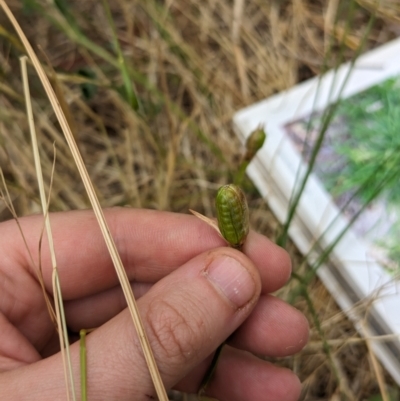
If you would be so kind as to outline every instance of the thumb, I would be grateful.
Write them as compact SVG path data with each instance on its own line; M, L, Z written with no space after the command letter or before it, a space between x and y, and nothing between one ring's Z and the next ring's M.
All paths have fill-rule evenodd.
M239 252L226 248L222 248L197 257L164 279L146 296L140 302L140 308L160 370L166 385L170 387L174 384L209 355L247 318L260 293L261 286L257 270L247 258Z
M169 389L206 358L246 319L258 299L261 287L258 271L247 257L238 251L228 248L220 248L196 257L154 285L148 293L139 300L138 305L164 384ZM93 345L88 341L87 351L109 348L108 355L104 357L104 365L118 366L118 377L99 375L93 376L94 382L89 387L99 389L104 398L147 400L154 395L153 385L132 323L127 310L109 322L111 333L100 337L100 330L108 328L103 326L88 337L92 337ZM93 360L98 359L92 369L93 375L102 365L97 351L97 357L93 354ZM90 365L87 371L90 379ZM88 353L88 362L92 357ZM116 389L123 384L122 388Z

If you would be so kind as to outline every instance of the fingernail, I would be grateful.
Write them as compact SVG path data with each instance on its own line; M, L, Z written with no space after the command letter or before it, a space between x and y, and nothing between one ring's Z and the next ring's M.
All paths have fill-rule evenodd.
M206 271L207 277L213 284L218 289L225 295L228 300L238 308L242 307L252 299L255 293L256 288L255 281L246 268L243 267L237 260L227 256L223 256L216 259L211 262Z

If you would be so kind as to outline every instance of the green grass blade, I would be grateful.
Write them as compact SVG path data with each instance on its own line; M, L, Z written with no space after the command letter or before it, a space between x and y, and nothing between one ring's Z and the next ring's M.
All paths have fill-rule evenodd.
M87 330L84 329L80 330L80 362L81 384L81 400L83 401L87 401L87 369L86 348L86 331Z
M135 110L139 110L143 111L143 107L140 102L133 82L130 77L126 60L122 52L119 42L114 22L109 5L108 0L103 0L103 5L107 18L109 24L111 28L112 35L113 45L118 57L117 60L120 71L127 100L130 106Z
M278 236L277 243L281 246L285 246L287 241L289 228L297 209L297 207L309 178L313 170L318 153L322 145L327 129L335 114L337 108L340 103L341 95L348 82L350 75L367 39L375 20L375 15L372 15L369 20L366 30L362 38L362 42L355 55L351 61L349 70L339 91L338 98L339 100L335 102L329 107L328 107L326 112L323 116L323 122L315 145L312 151L308 165L304 176L301 180L299 187L296 189L289 205L289 209L287 217L282 229L282 233Z

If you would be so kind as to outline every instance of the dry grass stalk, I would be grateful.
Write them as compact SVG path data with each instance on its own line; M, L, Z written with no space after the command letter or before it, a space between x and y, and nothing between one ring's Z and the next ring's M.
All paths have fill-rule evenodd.
M2 0L0 0L0 4L14 27L26 50L31 60L49 99L65 136L85 186L98 222L112 259L126 299L144 354L158 396L161 401L167 401L168 398L164 387L146 334L141 320L136 302L133 295L132 290L121 260L107 225L104 215L78 148L65 116L61 107L46 75L37 57L25 35L6 3ZM55 260L52 260L54 266L56 265Z
M371 361L377 380L382 398L382 401L390 401L390 398L387 391L384 375L383 376L382 368L373 350L371 340L367 337L369 336L365 336L366 340L366 345L367 345ZM362 323L362 327L364 332L367 332L366 328L364 323Z
M45 192L39 150L36 133L32 109L27 70L27 57L23 56L20 60L22 73L24 91L29 127L31 135L32 145L39 191L47 236L50 252L53 270L52 274L53 292L56 313L57 331L58 331L66 385L67 399L69 400L71 396L74 401L76 400L76 395L69 349L69 343L62 298L61 288L60 288L58 272L52 233L48 211L48 203Z

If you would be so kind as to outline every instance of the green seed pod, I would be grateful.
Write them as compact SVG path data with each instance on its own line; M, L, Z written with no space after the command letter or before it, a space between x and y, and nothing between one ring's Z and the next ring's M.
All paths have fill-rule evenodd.
M258 150L262 147L264 143L266 138L266 134L263 128L260 127L253 131L248 138L246 142L246 151L245 160L249 161L253 159Z
M233 184L223 186L219 189L216 198L216 207L218 224L222 237L233 247L239 249L244 243L249 231L249 213L246 199L242 190L237 186Z

